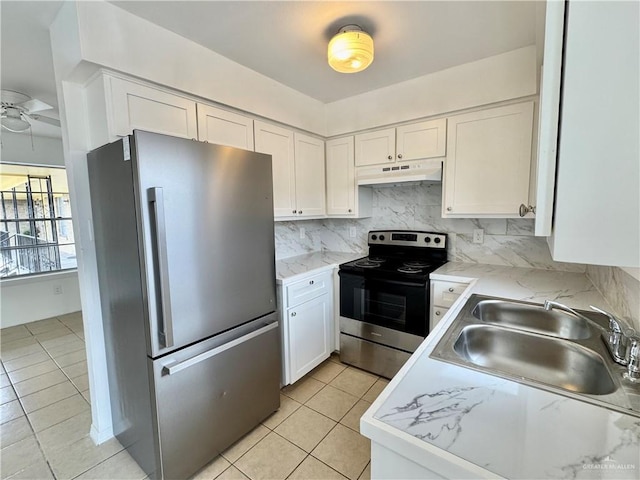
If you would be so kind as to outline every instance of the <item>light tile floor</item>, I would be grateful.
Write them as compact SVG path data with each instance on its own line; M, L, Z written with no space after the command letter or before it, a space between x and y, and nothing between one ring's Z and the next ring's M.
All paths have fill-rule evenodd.
M0 475L2 479L144 479L145 475L115 438L97 447L89 437L91 419L86 358L81 316L79 312L0 330ZM252 479L344 479L357 480L370 478L370 443L359 432L359 418L388 382L384 379L340 363L335 355L297 382L281 391L281 408L194 476L198 480Z

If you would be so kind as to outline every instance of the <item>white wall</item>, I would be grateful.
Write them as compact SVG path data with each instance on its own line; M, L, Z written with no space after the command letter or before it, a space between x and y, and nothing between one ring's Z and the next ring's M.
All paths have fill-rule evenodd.
M0 328L17 325L81 310L79 287L77 271L73 271L39 275L27 278L6 279L0 281ZM33 149L30 135L2 132L2 139L1 162L46 166L64 166L63 148L61 139L33 136ZM54 296L54 289L57 285L62 287L62 293Z
M1 298L0 303L0 327L4 328L73 312L80 311L80 298L77 271L71 272L61 272L30 277L2 280L0 287ZM55 287L63 289L61 294L54 294Z
M315 133L324 135L324 104L276 81L239 64L196 43L106 2L77 2L77 14L83 60L145 79L262 116Z
M529 46L499 55L472 62L327 104L326 108L327 136L333 136L419 118L431 116L537 94L536 46Z
M10 163L18 163L31 165L50 166L64 166L63 148L61 139L57 138L43 137L33 136L33 147L30 134L22 134L3 131L1 135L2 145L0 152L0 161Z

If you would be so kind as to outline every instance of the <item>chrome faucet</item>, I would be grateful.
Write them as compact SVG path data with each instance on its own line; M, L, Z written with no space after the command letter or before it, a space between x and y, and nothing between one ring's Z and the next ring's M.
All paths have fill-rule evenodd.
M595 311L608 317L609 321L609 329L604 328L600 324L565 305L554 301L546 300L544 304L544 309L549 310L556 309L565 311L585 320L590 324L595 326L605 334L606 343L613 360L617 363L625 366L629 366L629 376L640 379L640 338L634 336L634 331L625 327L623 323L613 315L594 306L589 306Z

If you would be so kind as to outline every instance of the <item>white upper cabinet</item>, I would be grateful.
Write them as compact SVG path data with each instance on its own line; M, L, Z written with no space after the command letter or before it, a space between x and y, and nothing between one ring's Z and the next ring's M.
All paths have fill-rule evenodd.
M260 121L254 121L255 135L255 151L272 155L274 217L288 217L296 214L297 210L295 204L295 175L294 152L294 136L292 131Z
M567 3L565 39L557 168L557 181L552 236L549 242L554 260L559 261L628 267L640 267L640 107L640 46L638 25L640 2L576 2Z
M445 156L446 150L446 119L441 119L416 123L399 127L396 130L396 157L398 161L406 161Z
M196 107L196 102L180 95L138 83L113 77L107 77L110 83L112 134L118 136L130 135L134 129L138 129L175 136L194 139L198 138Z
M443 217L518 217L520 204L529 205L530 175L532 150L533 102L516 104L477 111L448 118L447 153L444 170L443 187Z
M348 215L353 213L355 209L355 194L356 190L355 179L354 152L354 137L351 136L342 138L330 140L326 142L326 165L327 215Z
M326 170L327 216L334 217L353 218L370 217L372 213L372 189L368 187L358 187L355 181L354 146L354 136L343 137L326 141Z
M395 128L388 129L355 135L355 166L375 165L389 163L395 161Z
M325 187L324 142L316 138L293 132L287 129L256 120L254 124L255 134L255 151L272 155L274 202L274 215L277 220L287 220L325 217Z
M250 150L254 150L254 143L253 120L242 115L199 103L197 105L198 131L198 140L210 143L235 147Z
M294 133L295 171L295 203L298 217L323 217L325 213L325 149L324 141L299 133Z
M355 166L362 166L386 164L398 161L407 161L444 156L446 152L446 119L431 120L362 134L355 135Z

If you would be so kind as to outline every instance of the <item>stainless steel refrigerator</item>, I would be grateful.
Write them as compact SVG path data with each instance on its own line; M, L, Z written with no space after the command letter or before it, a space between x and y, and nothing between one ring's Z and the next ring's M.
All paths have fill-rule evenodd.
M88 153L88 169L114 431L115 435L151 478L186 479L279 408L280 350L276 303L272 175L270 155L135 130L133 134Z

